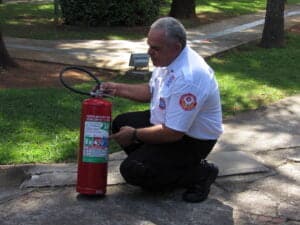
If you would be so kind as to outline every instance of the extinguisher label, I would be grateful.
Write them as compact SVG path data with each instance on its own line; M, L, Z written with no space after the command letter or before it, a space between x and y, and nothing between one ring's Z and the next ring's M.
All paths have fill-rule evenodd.
M83 154L83 162L98 163L103 163L108 161L108 155L109 133L110 121L106 121L108 120L103 118L99 118L97 119L93 118L93 121L85 121L84 133ZM101 121L96 121L99 119Z

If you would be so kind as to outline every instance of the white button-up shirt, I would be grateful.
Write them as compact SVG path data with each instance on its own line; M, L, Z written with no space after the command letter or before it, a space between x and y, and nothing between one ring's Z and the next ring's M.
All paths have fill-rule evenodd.
M219 90L214 76L214 72L201 56L200 56L193 50L187 46L182 51L178 57L167 67L159 67L155 68L149 83L152 96L150 108L151 114L150 122L153 124L162 124L171 129L183 132L187 135L197 139L214 140L218 138L223 131L222 124L222 115Z

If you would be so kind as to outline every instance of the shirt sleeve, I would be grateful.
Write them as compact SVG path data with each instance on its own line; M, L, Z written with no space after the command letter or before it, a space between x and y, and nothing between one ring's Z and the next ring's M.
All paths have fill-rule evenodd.
M182 81L184 80L179 80L173 90L169 98L168 104L166 108L165 125L170 128L178 131L187 132L192 125L195 120L205 101L207 94L208 84L205 82L199 83L201 84L196 85L190 82Z

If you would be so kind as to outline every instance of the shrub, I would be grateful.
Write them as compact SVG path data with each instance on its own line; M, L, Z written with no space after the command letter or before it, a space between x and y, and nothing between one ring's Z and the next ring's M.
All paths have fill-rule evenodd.
M82 0L60 0L60 4L62 12L62 16L66 24L73 25L78 25L80 24L88 26L107 25L117 26L120 25L124 26L147 25L157 18L159 11L159 4L160 0L121 0L123 1L115 0L88 0L90 1Z
M64 20L65 24L72 25L76 25L81 24L89 26L95 26L99 24L103 17L107 13L109 4L108 5L109 0L92 0L88 1L84 0L61 0L59 1L62 13L62 16Z
M134 0L126 0L124 1L113 1L113 3L110 7L110 9L108 15L108 21L110 25L123 25L127 26L142 25L147 25L154 21L158 15L159 11L159 0L144 0L140 1Z

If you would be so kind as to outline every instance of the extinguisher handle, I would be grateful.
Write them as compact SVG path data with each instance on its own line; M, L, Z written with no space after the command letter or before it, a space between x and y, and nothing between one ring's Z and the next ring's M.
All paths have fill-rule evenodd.
M92 78L94 79L97 84L96 86L99 90L100 88L101 83L98 78L89 71L81 67L75 66L69 66L67 67L66 67L62 70L61 71L59 76L60 80L63 85L63 86L72 91L79 94L91 96L95 96L94 92L86 92L79 90L76 89L68 85L64 80L64 76L65 72L73 70L74 71L79 71L85 73ZM101 94L98 95L101 96Z

